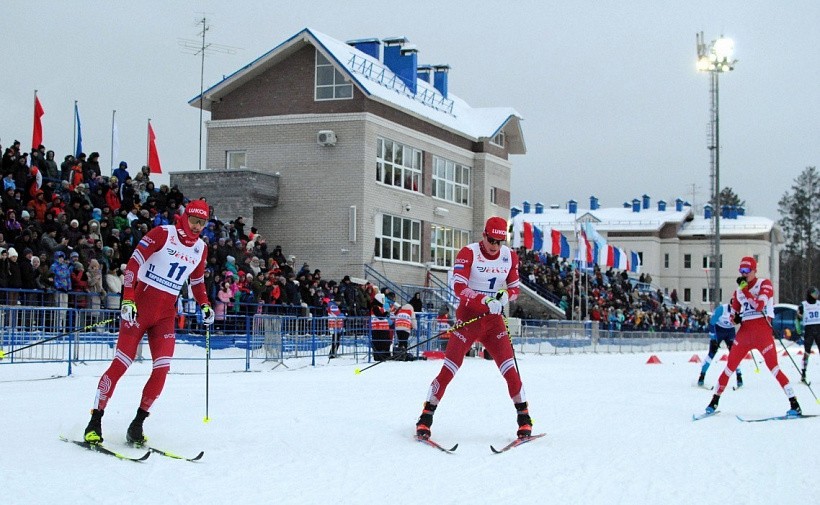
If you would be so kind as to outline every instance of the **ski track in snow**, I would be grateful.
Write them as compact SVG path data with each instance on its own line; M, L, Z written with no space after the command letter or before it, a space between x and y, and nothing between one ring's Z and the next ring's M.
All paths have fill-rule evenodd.
M492 455L489 446L501 447L515 436L515 412L494 362L468 357L437 410L432 438L447 447L460 443L452 456L413 441L414 425L430 384L443 362L386 363L355 376L353 359L318 360L315 368L295 359L272 371L273 364L254 363L254 373L234 372L242 362L211 360L209 422L204 424L205 402L204 363L178 360L144 427L152 445L189 457L204 449L203 461L191 463L153 455L144 463L121 461L60 442L58 435L81 438L99 377L108 363L76 365L73 376L37 381L66 373L64 365L0 365L0 397L3 403L0 490L4 504L94 503L117 504L198 503L297 503L414 504L429 501L446 504L511 502L577 504L803 503L816 493L816 483L802 468L816 457L814 447L820 433L820 420L779 423L740 423L734 415L753 417L784 414L789 402L767 369L757 374L747 367L743 391L725 391L718 416L693 423L690 416L705 409L713 392L691 387L701 365L687 362L693 353L658 352L662 365L645 365L649 354L536 356L517 356L536 432L548 435L504 454ZM121 380L102 421L105 444L130 455L140 452L124 445L124 433L135 412L151 362L137 362ZM792 381L805 414L820 413L819 407L787 358L781 356L781 366ZM714 383L724 364L715 363L706 378ZM820 362L812 356L809 377L820 374Z

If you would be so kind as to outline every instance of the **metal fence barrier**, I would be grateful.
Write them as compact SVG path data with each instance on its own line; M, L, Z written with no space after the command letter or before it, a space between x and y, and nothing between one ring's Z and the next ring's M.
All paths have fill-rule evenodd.
M329 360L333 354L368 362L372 360L372 335L369 317L317 317L253 313L246 315L230 315L213 326L210 333L211 360L242 360L245 371L251 370L252 363L274 363L276 367L296 358L308 358L311 365L316 365L317 360ZM81 308L0 306L0 348L8 355L0 361L0 366L24 363L65 363L70 376L73 364L113 360L119 327L119 311L102 308ZM708 349L708 334L698 333L620 332L599 330L598 323L549 320L523 320L509 318L508 323L515 352L545 355L584 353L621 353L700 350ZM448 335L438 336L448 326L437 321L434 313L417 314L417 329L412 332L408 344L411 356L418 359L433 351L445 350ZM177 349L175 360L205 360L205 329L195 316L182 314L177 318L176 331ZM136 360L149 359L144 338L136 355ZM63 337L16 352L15 350L59 335ZM186 344L191 349L202 348L202 352L180 352ZM96 326L91 325L109 319L115 320Z

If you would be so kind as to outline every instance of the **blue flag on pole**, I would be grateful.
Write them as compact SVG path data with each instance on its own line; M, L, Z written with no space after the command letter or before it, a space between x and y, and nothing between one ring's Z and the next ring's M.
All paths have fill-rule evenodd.
M79 155L83 152L82 147L82 140L81 123L77 105L75 102L75 115L77 126L77 140L76 144L75 157L79 157Z

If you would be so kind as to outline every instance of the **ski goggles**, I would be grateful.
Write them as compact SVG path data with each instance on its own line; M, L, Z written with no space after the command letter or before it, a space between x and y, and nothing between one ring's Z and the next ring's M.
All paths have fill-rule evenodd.
M739 273L744 274L744 275L750 273L752 269L745 267L739 269Z

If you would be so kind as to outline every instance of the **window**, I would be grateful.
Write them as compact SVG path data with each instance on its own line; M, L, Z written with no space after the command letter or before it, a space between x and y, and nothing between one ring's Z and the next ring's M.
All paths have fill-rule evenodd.
M469 232L465 230L461 230L438 225L432 225L431 232L431 260L435 265L449 267L453 266L456 255L461 248L469 243Z
M712 288L705 288L703 289L702 290L702 302L713 302L714 300L714 289ZM722 301L722 288L720 291L721 298L720 298ZM707 299L707 295L708 293L708 297Z
M502 130L492 138L490 142L495 145L503 148L505 145L506 138L505 134Z
M433 179L432 196L444 200L469 206L471 203L470 191L471 181L471 168L440 157L433 156Z
M714 268L715 264L714 260L711 255L707 255L709 256L703 256L703 258L702 262L703 268ZM722 269L723 264L722 260L723 256L721 253L720 258L720 263Z
M490 203L494 204L498 204L497 196L498 192L498 188L494 187L490 187Z
M226 169L243 169L247 168L246 161L246 151L226 151Z
M691 267L691 254L685 254L684 257L684 268L686 269L690 269Z
M422 151L387 139L377 138L376 180L384 184L416 192L421 192L422 160Z
M351 99L353 96L353 85L347 81L344 75L336 69L330 61L316 49L315 88L315 100L324 100Z
M691 288L684 288L684 297L683 301L686 302L691 302Z
M669 253L665 253L664 256L664 268L668 269L669 267Z
M421 221L413 220L384 214L377 220L377 225L375 243L375 257L406 262L421 263Z

